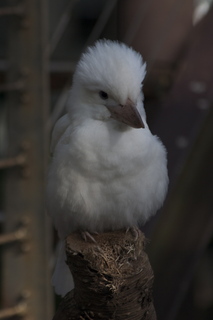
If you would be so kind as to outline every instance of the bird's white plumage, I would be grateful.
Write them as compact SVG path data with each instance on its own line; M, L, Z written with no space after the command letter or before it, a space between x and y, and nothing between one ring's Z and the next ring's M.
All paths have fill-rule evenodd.
M151 134L146 122L145 112L143 106L142 84L145 74L145 65L140 54L121 43L104 40L98 42L83 54L77 66L69 99L67 105L67 114L58 121L53 131L52 146L53 157L49 170L47 186L47 201L48 211L62 240L72 232L77 230L93 232L99 232L136 226L145 222L161 207L166 194L168 182L165 148L157 137ZM130 100L136 107L142 118L145 128L136 129L113 118L109 110L119 105L123 105ZM59 260L54 276L54 283L57 293L64 295L68 290L60 280L61 266L64 262L64 252L62 248ZM108 96L104 101L100 95L100 91L106 92Z

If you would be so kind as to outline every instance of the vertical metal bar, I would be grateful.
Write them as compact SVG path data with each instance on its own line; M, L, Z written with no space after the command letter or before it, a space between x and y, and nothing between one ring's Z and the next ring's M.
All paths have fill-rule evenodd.
M52 290L50 282L51 226L45 213L44 196L45 172L47 157L47 137L45 126L49 110L48 57L45 48L47 41L47 29L48 23L47 0L24 0L25 10L25 17L10 17L9 44L9 61L8 82L12 83L20 76L25 77L24 99L20 99L20 94L14 91L8 92L7 98L8 118L8 135L9 143L8 158L18 153L23 142L27 149L27 171L24 176L18 166L7 170L6 175L5 207L6 217L4 232L11 233L24 219L29 239L21 243L12 244L3 248L3 295L3 308L10 308L23 298L27 304L27 318L37 320L51 319L53 308Z

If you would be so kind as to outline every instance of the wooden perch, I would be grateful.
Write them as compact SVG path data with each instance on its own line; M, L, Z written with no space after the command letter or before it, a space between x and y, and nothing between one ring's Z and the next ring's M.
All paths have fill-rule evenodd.
M79 233L71 234L67 239L66 243L67 263L73 275L75 284L75 289L68 293L63 299L53 320L96 320L100 319L105 320L129 320L156 320L156 316L153 304L152 297L153 273L147 255L144 251L145 243L145 236L140 231L137 240L134 235L131 231L116 231L93 235L97 243L89 242L85 242L82 238Z

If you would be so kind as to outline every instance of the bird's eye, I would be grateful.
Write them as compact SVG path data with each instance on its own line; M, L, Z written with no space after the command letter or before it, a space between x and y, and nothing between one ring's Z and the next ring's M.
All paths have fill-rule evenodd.
M99 91L99 95L103 100L107 100L108 98L108 94L107 93L103 91Z

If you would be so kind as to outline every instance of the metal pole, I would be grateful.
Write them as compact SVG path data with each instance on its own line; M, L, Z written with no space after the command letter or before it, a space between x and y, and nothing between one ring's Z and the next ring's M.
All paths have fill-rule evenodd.
M6 171L5 214L4 234L10 237L10 243L3 245L2 281L3 313L10 314L7 310L12 310L12 315L17 313L16 307L20 301L26 306L24 316L28 319L42 320L51 319L53 310L53 297L50 278L51 232L51 226L45 213L44 194L45 176L47 157L47 135L45 127L49 110L48 56L45 49L48 38L47 0L24 0L23 4L25 9L25 15L10 17L9 43L9 58L8 83L14 83L19 77L24 78L25 85L22 91L8 91L7 95L8 135L9 145L7 159L11 159L20 154L23 144L25 145L26 160L24 164L25 174L23 174L23 167L10 162ZM24 241L13 241L13 232L19 228L23 221L26 229L27 237Z

